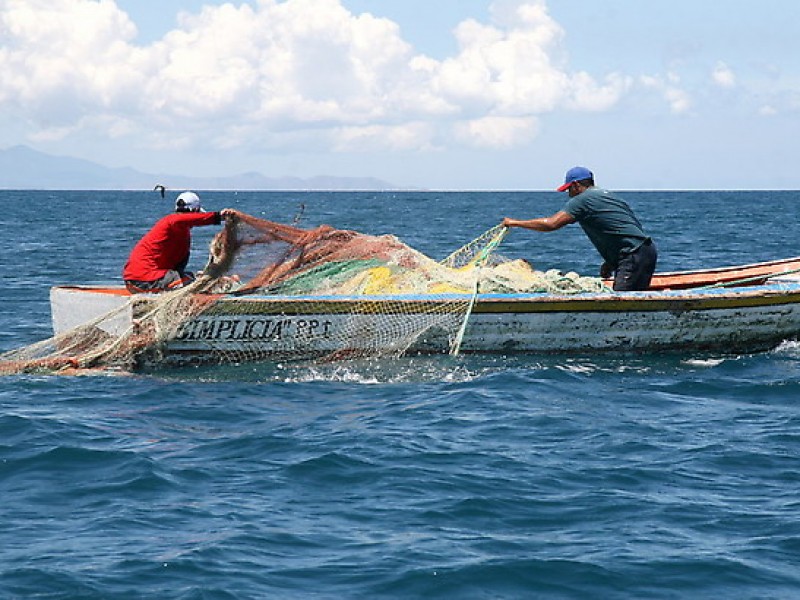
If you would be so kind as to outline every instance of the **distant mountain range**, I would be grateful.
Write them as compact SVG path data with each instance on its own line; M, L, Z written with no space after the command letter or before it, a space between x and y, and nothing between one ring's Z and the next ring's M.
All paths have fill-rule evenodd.
M308 178L285 177L271 178L256 172L250 172L224 177L192 177L170 174L148 174L129 168L110 168L82 159L50 155L19 145L0 151L0 189L121 190L151 190L157 184L163 184L174 189L235 190L394 190L403 188L374 178L323 176Z

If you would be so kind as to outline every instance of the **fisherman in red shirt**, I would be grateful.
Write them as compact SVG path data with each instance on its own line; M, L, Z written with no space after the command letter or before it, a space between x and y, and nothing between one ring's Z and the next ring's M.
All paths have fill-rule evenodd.
M175 213L162 218L139 241L133 249L123 271L123 279L130 293L156 293L180 288L194 281L194 275L186 270L190 256L192 227L218 224L224 219L232 218L239 214L236 210L228 208L218 212L204 212L197 194L188 191L180 194L177 199Z

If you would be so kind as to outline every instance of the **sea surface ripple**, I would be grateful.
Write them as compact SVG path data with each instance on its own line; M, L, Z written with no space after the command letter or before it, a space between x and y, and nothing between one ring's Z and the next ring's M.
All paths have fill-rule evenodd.
M789 341L773 351L751 355L413 357L334 364L278 364L178 369L128 376L4 377L0 387L0 598L82 599L419 598L671 598L792 599L800 596L800 344ZM0 350L40 340L49 334L48 288L56 283L113 281L135 238L168 208L147 194L130 192L0 192L8 248L19 260L0 266L4 282ZM548 213L562 201L553 194L426 193L350 195L207 192L207 203L288 220L302 201L309 221L381 233L399 222L401 237L437 258L506 216ZM798 245L798 234L779 223L743 233L737 215L714 228L702 219L711 205L730 216L757 205L770 213L793 214L794 195L784 193L673 192L628 194L659 242L665 271L782 258ZM506 249L540 264L559 264L565 248L578 249L565 266L593 274L597 259L579 233L514 235ZM475 229L446 219L457 210ZM201 262L203 240L195 239L195 261ZM61 210L41 213L45 201Z

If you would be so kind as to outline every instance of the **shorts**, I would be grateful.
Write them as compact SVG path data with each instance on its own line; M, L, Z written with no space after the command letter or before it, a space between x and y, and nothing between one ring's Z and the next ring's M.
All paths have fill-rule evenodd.
M125 280L125 285L129 292L133 294L142 293L159 293L173 290L181 288L189 284L195 279L193 274L188 272L180 273L178 271L170 270L165 273L161 278L153 281L147 281Z

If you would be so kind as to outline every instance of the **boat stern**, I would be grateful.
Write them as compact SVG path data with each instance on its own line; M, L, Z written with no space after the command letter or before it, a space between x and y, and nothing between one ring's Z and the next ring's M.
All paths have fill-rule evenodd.
M132 320L130 294L124 287L92 286L55 286L50 289L50 298L53 332L57 335L76 327L95 320L109 313L110 317L97 325L109 334L118 336L128 329ZM119 311L115 314L110 314Z

